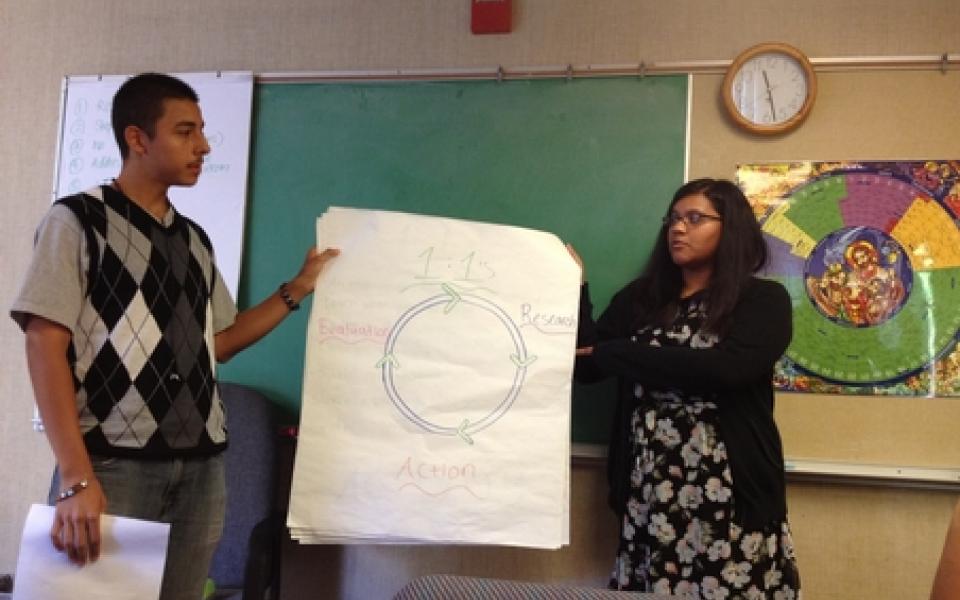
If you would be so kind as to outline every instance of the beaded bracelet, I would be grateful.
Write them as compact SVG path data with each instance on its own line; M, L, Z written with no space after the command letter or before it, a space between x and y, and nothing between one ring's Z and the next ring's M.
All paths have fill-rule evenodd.
M288 282L284 282L280 284L279 290L280 296L283 301L287 306L290 311L297 311L300 307L299 303L293 300L293 299L289 293L288 286Z
M60 502L68 499L74 496L88 487L88 480L83 479L60 492L57 502Z

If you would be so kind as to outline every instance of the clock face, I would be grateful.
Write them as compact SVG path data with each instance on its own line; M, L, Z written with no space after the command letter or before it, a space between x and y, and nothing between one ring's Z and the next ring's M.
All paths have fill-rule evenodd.
M733 102L738 112L747 120L758 125L775 125L787 122L801 111L808 96L810 86L801 63L795 58L789 55L777 52L768 52L756 55L745 62L735 74L731 91Z

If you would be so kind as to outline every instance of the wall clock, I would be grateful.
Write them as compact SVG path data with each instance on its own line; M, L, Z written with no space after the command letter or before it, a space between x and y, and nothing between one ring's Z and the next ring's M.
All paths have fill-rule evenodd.
M725 75L722 87L723 103L728 113L736 124L751 133L769 135L780 134L794 129L806 118L813 106L817 93L816 75L809 60L801 51L787 44L770 42L756 45L744 51L733 60Z

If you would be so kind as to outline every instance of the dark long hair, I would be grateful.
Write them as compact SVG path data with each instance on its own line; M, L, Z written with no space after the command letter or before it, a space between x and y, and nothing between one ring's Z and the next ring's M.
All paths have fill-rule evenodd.
M764 266L767 260L767 248L758 222L743 192L731 181L705 178L688 182L676 191L668 209L668 215L679 200L688 196L703 193L723 220L720 240L714 259L714 270L706 293L707 315L704 329L722 336L726 331L730 316L738 300L742 288L754 273ZM669 227L665 224L660 230L644 271L634 283L636 290L636 322L638 326L650 324L667 325L675 316L683 284L681 269L673 261L669 252L667 236Z

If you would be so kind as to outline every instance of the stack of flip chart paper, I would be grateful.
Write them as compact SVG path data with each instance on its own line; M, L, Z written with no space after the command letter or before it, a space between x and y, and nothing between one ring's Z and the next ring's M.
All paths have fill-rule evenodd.
M342 254L328 264L318 282L308 327L301 420L288 521L293 538L305 543L459 543L558 548L569 543L570 394L576 335L580 272L561 240L550 234L522 228L384 211L331 208L318 221L318 247L338 247Z

